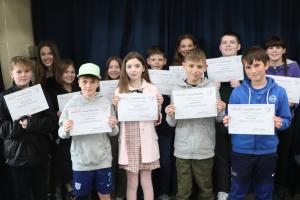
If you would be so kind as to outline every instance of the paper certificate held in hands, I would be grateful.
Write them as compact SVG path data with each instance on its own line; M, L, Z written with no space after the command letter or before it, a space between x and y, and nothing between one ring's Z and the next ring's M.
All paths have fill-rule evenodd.
M119 80L108 80L106 81L100 81L100 94L106 97L110 100L112 100L113 96L114 96L114 92L118 85Z
M58 104L59 108L59 111L62 112L63 110L63 109L70 99L75 95L81 92L72 92L74 93L70 93L59 95L57 95Z
M173 74L176 80L177 78L178 82L180 80L185 80L186 78L186 72L183 66L169 66L169 72L170 70Z
M118 104L118 121L153 121L158 119L158 105L156 96L140 93L128 93L126 94L117 94L120 96L120 100Z
M243 66L241 60L241 56L231 56L229 57L223 57L208 59L206 60L207 66L208 64L207 70L208 78L215 81L224 82L228 82L231 80L242 80L244 79Z
M107 105L103 104L105 105L84 106L78 107L72 107L68 108L68 118L72 120L73 120L73 126L70 132L70 136L87 134L104 133L110 132L113 130L112 129L109 125L108 120L111 115L111 107L108 103Z
M151 82L157 86L161 94L166 95L171 95L171 91L174 87L174 86L178 81L178 79L174 76L174 72L167 70L148 70Z
M15 120L25 115L31 115L45 110L49 108L49 107L40 84L33 86L4 96L5 101L9 110L11 116L13 120Z
M216 88L214 87L209 87L207 88L200 88L192 89L176 90L172 91L172 95L175 108L176 109L175 114L175 119L187 119L198 118L213 117L217 116L216 97Z
M274 104L228 104L229 127L229 134L242 134L265 135L274 135L275 131L275 127L273 118L275 114L275 108Z
M284 88L286 91L288 97L288 101L291 103L297 103L298 105L300 98L300 78L290 77L278 76L266 75L269 77L273 78L277 84Z

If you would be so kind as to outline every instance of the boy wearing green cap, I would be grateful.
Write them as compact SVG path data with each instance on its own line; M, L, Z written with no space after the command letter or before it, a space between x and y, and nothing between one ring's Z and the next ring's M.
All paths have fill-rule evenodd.
M83 133L80 135L72 136L71 150L71 154L73 174L73 194L77 200L87 200L92 189L97 190L100 200L110 200L110 195L112 188L112 178L111 163L112 161L111 148L108 136L117 135L119 130L117 124L117 120L113 109L109 100L99 94L96 91L100 84L100 69L97 65L90 63L85 63L79 68L78 79L79 86L81 90L80 94L74 96L66 105L63 110L59 120L59 136L62 138L70 138L70 131L73 126L73 121L68 118L68 108L77 107L99 105L106 105L111 107L111 116L107 120L112 129L111 133L87 134Z

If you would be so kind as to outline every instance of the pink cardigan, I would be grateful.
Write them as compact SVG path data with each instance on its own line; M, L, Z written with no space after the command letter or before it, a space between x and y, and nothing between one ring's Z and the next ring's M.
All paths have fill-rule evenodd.
M159 122L153 121L141 121L140 124L140 129L141 151L141 155L142 163L148 163L153 162L158 160L160 156L159 155L158 137L156 133L155 126L156 125L160 123L160 120ZM122 165L127 165L128 163L128 158L126 142L125 133L125 123L121 122L120 134L119 139L119 158L118 163ZM155 96L159 94L159 91L155 85L148 83L144 80L143 79L142 90L143 88L143 93L155 95ZM119 89L117 88L115 92L115 94L119 94ZM160 114L160 118L159 118L161 121L161 113L158 114Z

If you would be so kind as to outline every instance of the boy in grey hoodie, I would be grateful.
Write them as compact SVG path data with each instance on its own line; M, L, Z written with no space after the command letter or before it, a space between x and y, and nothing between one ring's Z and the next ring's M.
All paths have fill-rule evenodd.
M176 197L177 200L187 200L190 198L192 191L192 182L193 177L198 187L198 198L202 199L213 200L212 172L215 142L215 119L221 121L224 115L224 111L226 107L226 104L220 100L220 96L218 91L216 88L216 93L217 101L216 105L218 112L217 117L210 117L190 119L183 119L175 120L175 106L171 104L167 106L165 110L167 115L166 119L169 125L173 127L176 126L175 135L175 142L174 144L175 152L178 183L178 191ZM173 90L194 89L208 87L215 87L215 84L203 76L207 68L205 53L200 49L193 49L185 57L183 65L186 71L187 79L179 83Z
M92 189L97 190L100 200L110 200L110 193L112 189L112 172L111 167L112 159L110 142L108 136L117 135L119 131L114 111L109 100L99 94L96 91L100 84L100 69L97 65L90 63L82 65L79 70L78 78L79 86L81 90L80 94L76 95L68 102L63 111L59 120L59 136L62 138L70 138L70 131L73 126L73 121L69 119L68 112L68 108L98 105L105 105L110 106L112 115L107 120L107 121L112 129L112 133L107 133L87 134L83 133L80 135L72 136L71 150L71 154L73 174L73 193L77 200L86 200Z

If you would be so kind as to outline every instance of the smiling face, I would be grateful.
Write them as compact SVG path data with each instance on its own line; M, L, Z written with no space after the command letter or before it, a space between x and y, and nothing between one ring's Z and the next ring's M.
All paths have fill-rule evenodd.
M271 46L267 48L266 53L268 54L270 61L271 62L278 63L282 63L283 61L283 56L286 52L286 49L281 46Z
M203 75L207 68L207 66L204 60L192 61L194 60L187 60L183 62L183 65L185 69L187 77L187 82L192 85L197 85L201 83L201 79Z
M240 43L239 43L237 38L234 36L228 35L226 35L222 37L221 42L219 48L222 54L222 56L233 56L237 55L237 53L240 49Z
M150 55L147 59L147 61L148 65L152 68L150 69L154 69L161 70L166 63L166 58L161 54L152 54L154 55Z
M96 91L100 84L100 80L95 77L91 76L87 76L83 75L84 76L80 76L78 82L81 89L82 94L85 98L89 99L95 96L96 95Z
M45 66L48 71L51 71L53 67L54 61L54 57L53 53L50 48L49 46L45 46L40 49L40 56L42 64Z
M120 73L121 69L119 64L116 60L112 60L109 65L108 68L108 69L107 73L109 77L113 80L115 80L119 79L120 75Z
M75 78L75 70L73 66L71 65L69 65L63 73L62 78L63 83L66 84L71 85L73 82Z
M129 59L126 63L126 73L130 81L137 81L142 79L142 74L145 70L145 68L141 62L136 58L132 59Z
M186 39L182 39L180 42L179 46L177 50L182 56L185 56L189 50L191 50L195 48L196 48L196 47L192 40L188 38L184 38Z
M18 87L23 89L24 88L29 87L29 84L32 78L32 74L33 74L32 70L30 66L27 66L23 64L19 63L14 65L12 70L11 71L11 77L14 81L15 83Z
M266 71L268 68L268 64L269 63L265 64L261 61L255 60L253 60L252 64L249 64L247 61L243 60L243 64L244 66L245 72L247 76L251 81L251 82L257 86L261 86L265 85L266 81Z

